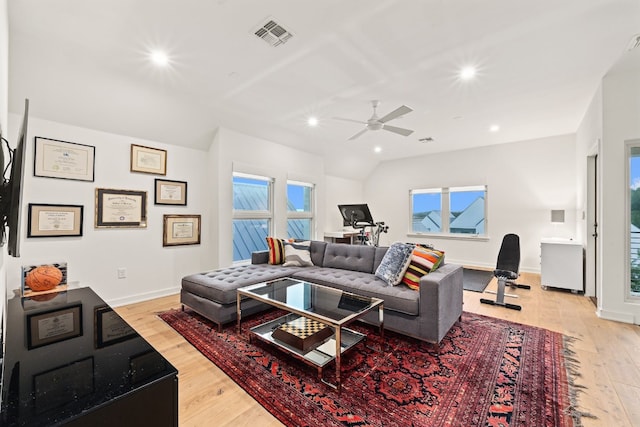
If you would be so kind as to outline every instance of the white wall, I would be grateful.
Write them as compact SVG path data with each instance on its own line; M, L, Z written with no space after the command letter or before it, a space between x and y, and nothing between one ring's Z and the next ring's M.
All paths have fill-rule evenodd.
M589 197L589 188L595 188L590 191L602 194L598 183L589 183L587 167L590 156L596 156L591 161L595 163L598 170L600 169L601 157L600 153L603 128L602 93L602 86L600 85L595 94L576 133L576 167L577 207L578 217L576 233L580 241L585 242L586 252L585 277L585 296L596 296L596 272L595 259L596 255L595 240L592 236L593 232L592 224L598 221L600 214L595 212L595 197Z
M364 194L377 221L385 221L389 227L389 233L381 236L381 245L399 241L427 242L446 252L447 261L484 267L494 267L502 238L506 233L515 233L520 236L522 253L520 267L522 271L540 272L540 240L544 237L557 237L574 238L576 226L576 186L575 182L576 166L575 135L566 135L534 140L510 143L461 151L450 152L381 163L365 183ZM410 225L409 202L409 189L440 187L463 186L467 185L487 185L488 220L487 227L489 239L463 240L431 236L422 238L407 235ZM549 222L551 209L565 209L566 223L557 227Z
M344 228L341 214L337 207L340 204L345 204L366 203L363 193L363 183L359 181L340 177L327 175L325 178L326 192L325 202L319 207L324 208L325 214L325 226L324 231L338 231ZM318 236L321 241L323 236Z
M316 199L319 203L316 220L314 238L322 238L325 212L323 207L325 196L324 163L322 157L259 138L243 134L229 129L219 129L212 146L215 155L210 155L208 167L213 171L215 177L211 183L215 188L217 224L214 226L218 233L212 237L217 244L215 251L218 257L211 260L212 267L226 266L232 264L232 175L234 171L259 175L274 178L274 214L276 218L273 235L279 237L286 237L286 211L287 207L286 190L286 183L288 179L315 183Z
M628 289L627 210L625 201L628 184L626 173L625 142L640 138L640 48L626 54L603 79L603 130L602 153L602 192L601 196L602 216L600 221L602 282L598 300L598 314L604 318L640 324L640 301L627 299Z
M38 119L32 115L38 106L32 99L26 153L21 235L21 258L7 258L7 276L9 289L19 289L21 266L64 261L68 263L69 282L78 282L78 286L90 286L104 299L112 305L118 305L178 292L181 276L202 270L208 263L206 255L211 245L211 238L207 231L210 209L207 200L206 187L210 179L207 172L206 152L92 130ZM95 182L89 182L33 177L34 140L36 136L95 146ZM120 228L98 229L94 228L95 188L138 190L147 191L147 208L148 226L144 228ZM83 236L60 238L26 238L28 203L71 204L84 206ZM162 247L163 214L202 214L202 245ZM160 176L130 172L130 147L131 143L167 150L167 176ZM154 205L154 178L163 178L188 182L188 205L179 207ZM127 268L127 279L117 279L117 268ZM21 117L11 114L12 128L16 128Z

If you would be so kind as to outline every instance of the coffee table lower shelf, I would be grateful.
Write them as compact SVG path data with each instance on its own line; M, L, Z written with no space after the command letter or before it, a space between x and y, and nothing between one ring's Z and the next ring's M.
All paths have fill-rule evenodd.
M317 369L318 377L322 382L334 388L339 388L339 384L336 385L324 380L322 373L325 366L335 360L336 344L335 337L335 333L325 340L314 347L305 352L280 340L273 338L272 334L274 330L284 323L290 322L302 316L294 313L291 313L265 323L261 324L250 329L250 338L254 336L263 341L271 344L307 364ZM341 354L343 354L365 339L367 335L343 327L341 330Z

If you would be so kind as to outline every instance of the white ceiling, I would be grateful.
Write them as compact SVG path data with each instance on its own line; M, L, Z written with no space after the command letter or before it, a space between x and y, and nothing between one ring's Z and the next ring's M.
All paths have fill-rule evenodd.
M31 100L31 116L119 134L190 147L206 149L219 125L325 156L327 173L361 179L377 161L575 132L603 76L625 50L630 38L640 32L640 0L321 0L13 0L9 2L10 63L9 67L10 111L21 114L24 97ZM380 99L379 116L405 103L415 110L389 124L416 130L408 138L384 131L368 132L354 141L347 141L363 125L331 119L336 116L360 120L369 119L372 99ZM254 29L271 16L295 35L286 44L273 48L252 34ZM168 51L171 66L161 69L151 64L148 53L154 48ZM456 74L465 65L476 65L479 74L473 81L461 81ZM321 124L314 129L305 125L308 115L317 115ZM498 133L487 131L491 124L501 125ZM373 154L373 146L382 146L382 153ZM418 142L432 136L434 143Z

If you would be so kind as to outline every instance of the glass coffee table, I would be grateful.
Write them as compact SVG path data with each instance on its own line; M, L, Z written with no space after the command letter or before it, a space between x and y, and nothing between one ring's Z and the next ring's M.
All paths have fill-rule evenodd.
M239 333L242 318L241 303L243 298L251 298L287 311L286 315L251 328L249 338L254 337L273 345L289 354L310 365L317 368L319 380L339 391L341 387L341 356L360 342L365 339L366 335L346 328L347 325L375 309L378 310L380 336L384 337L383 306L383 299L363 296L314 283L288 278L284 278L239 288L237 292L237 327ZM335 385L323 378L323 367L335 360Z

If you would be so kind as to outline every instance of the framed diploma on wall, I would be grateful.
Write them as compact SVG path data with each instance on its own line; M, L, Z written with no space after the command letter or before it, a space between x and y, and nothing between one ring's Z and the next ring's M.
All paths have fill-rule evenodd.
M39 137L35 137L34 176L85 181L94 181L95 153L95 147L86 145Z
M131 172L137 172L161 175L166 175L167 150L165 150L131 144Z
M168 246L189 245L200 244L201 238L201 215L163 215L163 246Z
M181 181L176 181L161 179L155 179L154 203L157 205L176 205L187 206L187 182Z
M28 206L28 222L27 237L73 237L82 236L83 232L83 205L66 205L40 204L30 203Z
M96 188L95 215L95 228L124 227L145 228L147 225L147 191L125 190L110 189Z

